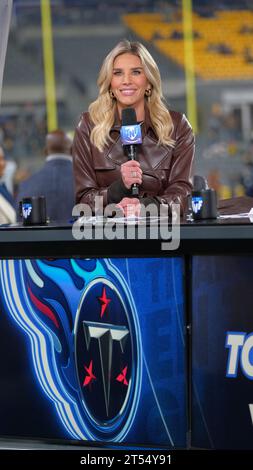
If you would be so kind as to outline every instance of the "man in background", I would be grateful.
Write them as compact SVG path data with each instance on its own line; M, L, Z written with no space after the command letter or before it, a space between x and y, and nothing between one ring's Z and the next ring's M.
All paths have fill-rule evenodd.
M16 199L18 207L20 199L25 197L38 196L45 196L46 200L47 215L51 221L62 222L66 222L72 217L72 210L75 203L74 194L73 172L72 165L72 158L70 153L72 141L64 131L58 129L47 134L46 139L46 145L45 149L46 159L44 166L37 172L20 184Z

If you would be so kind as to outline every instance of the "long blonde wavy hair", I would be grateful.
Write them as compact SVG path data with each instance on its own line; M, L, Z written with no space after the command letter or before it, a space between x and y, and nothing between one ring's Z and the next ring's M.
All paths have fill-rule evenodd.
M151 95L146 98L146 103L149 110L151 121L158 138L158 144L162 144L174 146L175 141L170 137L173 129L173 123L169 111L164 103L164 99L162 91L160 72L156 63L146 48L140 42L131 42L127 40L123 40L116 45L106 57L99 72L97 83L99 90L99 94L96 100L90 104L89 109L90 116L94 126L91 132L91 141L101 152L111 139L109 134L110 130L114 123L117 103L115 98L111 97L110 92L110 86L112 78L114 61L117 56L126 53L134 54L140 58L144 71L148 81L151 85Z

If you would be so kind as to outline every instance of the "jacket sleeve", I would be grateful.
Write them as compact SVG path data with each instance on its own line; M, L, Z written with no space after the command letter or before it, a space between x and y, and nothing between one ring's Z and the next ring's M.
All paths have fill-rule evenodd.
M118 203L122 198L131 196L131 190L128 190L124 185L121 178L115 181L110 185L102 187L98 186L96 178L96 175L92 159L92 151L90 139L90 133L91 129L88 123L87 114L84 113L79 124L76 129L74 139L72 146L73 165L74 171L76 195L76 203L87 203L94 211L95 203L95 196L103 196L103 206L112 203Z
M103 206L107 204L107 187L98 187L94 166L92 163L92 155L90 137L90 132L91 130L84 113L76 129L72 146L73 165L75 182L76 203L87 203L93 210L95 203L95 196L103 196Z
M195 141L192 129L184 114L181 119L175 130L176 137L175 138L176 142L173 151L171 163L169 170L169 174L168 185L163 194L161 194L155 198L159 203L167 204L170 206L174 203L179 203L180 205L181 214L185 213L187 209L187 199L192 189L192 169L195 147Z

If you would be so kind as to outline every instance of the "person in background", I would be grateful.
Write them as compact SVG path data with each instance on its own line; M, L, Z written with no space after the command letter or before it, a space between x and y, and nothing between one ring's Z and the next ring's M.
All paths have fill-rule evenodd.
M36 196L45 196L46 200L47 215L51 221L62 222L68 221L71 217L74 204L74 187L71 151L72 140L68 136L63 130L58 129L48 133L46 137L46 144L45 148L46 160L42 168L36 173L31 176L20 184L16 199L18 208L20 200L25 197Z
M6 224L15 223L16 221L15 202L11 193L9 192L3 179L5 171L6 165L5 157L4 155L4 151L2 147L0 147L0 224Z
M94 210L94 196L103 196L104 207L110 203L115 203L120 207L124 215L128 215L127 206L135 207L134 214L139 215L142 202L145 206L151 203L172 205L173 201L180 204L182 214L187 210L187 197L192 189L191 175L194 152L194 138L191 126L185 116L179 112L169 111L164 102L159 69L149 52L141 43L124 40L115 46L105 59L98 77L99 96L89 107L89 112L84 112L75 131L72 150L77 203L86 203ZM142 130L142 144L138 146L138 161L128 161L123 151L120 138L121 116L122 110L128 107L134 108ZM131 197L131 188L134 183L139 184L139 197Z

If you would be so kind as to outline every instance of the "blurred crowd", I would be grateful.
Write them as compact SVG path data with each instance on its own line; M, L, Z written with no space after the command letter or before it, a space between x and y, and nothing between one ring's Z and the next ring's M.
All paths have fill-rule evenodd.
M90 24L117 24L122 14L134 12L152 12L157 10L161 4L166 3L166 1L148 0L131 0L131 2L126 2L123 0L111 0L109 6L107 1L95 0L54 0L51 2L54 26L63 26ZM33 2L24 2L24 0L14 0L14 9L17 23L24 25L39 25L41 20L39 9L40 0L33 0ZM178 5L178 0L170 0L170 4Z
M207 176L210 186L216 189L221 198L225 198L244 195L253 196L253 129L247 136L243 135L241 109L224 110L220 103L213 103L208 120L207 131L204 148L202 152L203 161L208 162L209 170Z

